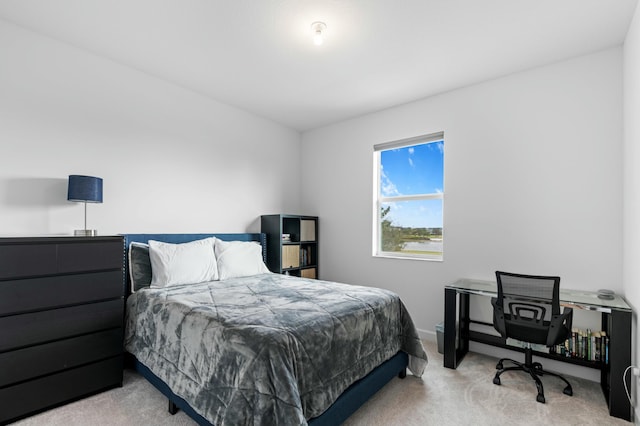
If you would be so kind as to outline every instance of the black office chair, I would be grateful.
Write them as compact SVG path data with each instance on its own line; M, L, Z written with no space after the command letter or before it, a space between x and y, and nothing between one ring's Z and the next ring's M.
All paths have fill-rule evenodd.
M557 374L544 370L539 362L532 362L532 349L531 344L543 344L550 347L564 342L571 333L573 309L567 308L560 314L559 293L560 277L525 275L496 271L498 291L497 298L492 298L494 317L493 321L495 329L500 333L503 338L513 338L526 343L524 363L506 358L500 359L496 366L497 371L492 383L501 385L500 377L505 371L519 370L527 372L534 380L538 389L537 402L545 403L544 391L540 376L547 375L558 377L566 383L563 393L570 396L573 394L571 385L565 378ZM515 366L504 368L503 364L506 360L512 362Z

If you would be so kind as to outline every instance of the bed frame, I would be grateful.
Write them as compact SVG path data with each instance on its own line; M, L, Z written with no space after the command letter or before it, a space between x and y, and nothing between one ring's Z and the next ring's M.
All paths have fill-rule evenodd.
M350 386L341 395L323 414L308 421L309 425L316 426L334 426L342 423L380 389L386 385L394 376L405 378L408 364L408 355L401 351L377 367L366 376ZM225 241L252 241L260 243L262 247L263 259L266 259L266 235L262 233L243 233L241 234L123 234L125 242L125 273L127 294L130 290L130 280L128 260L128 249L131 242L141 242L146 243L151 240L173 243L183 243L210 237L216 237ZM187 401L177 395L160 379L143 364L132 355L128 354L136 370L169 399L169 412L174 415L178 409L182 410L200 425L210 425L212 424L194 410Z

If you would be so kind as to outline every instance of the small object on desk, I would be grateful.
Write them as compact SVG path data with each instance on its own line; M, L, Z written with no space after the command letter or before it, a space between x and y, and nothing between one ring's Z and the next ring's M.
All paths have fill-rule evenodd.
M604 300L613 300L615 297L615 292L611 290L607 289L599 289L597 292L597 297Z

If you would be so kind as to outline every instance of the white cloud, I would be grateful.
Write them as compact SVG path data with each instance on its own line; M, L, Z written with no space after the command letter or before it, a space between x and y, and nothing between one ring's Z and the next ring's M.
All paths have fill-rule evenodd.
M401 195L396 186L387 176L381 168L381 183L380 181L381 188L380 188L382 196L396 196Z

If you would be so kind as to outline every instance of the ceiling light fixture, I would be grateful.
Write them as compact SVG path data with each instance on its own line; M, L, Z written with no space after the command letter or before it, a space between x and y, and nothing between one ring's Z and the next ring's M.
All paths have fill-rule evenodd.
M313 38L314 44L319 46L323 44L323 32L326 28L327 27L325 23L324 22L316 21L311 24L311 28L313 32Z

